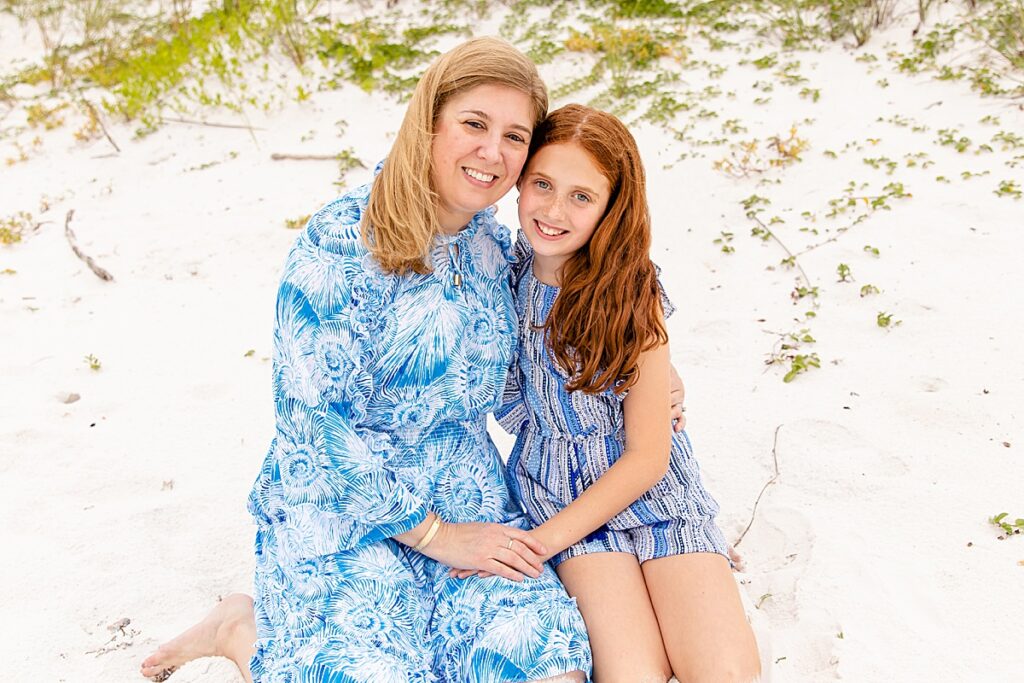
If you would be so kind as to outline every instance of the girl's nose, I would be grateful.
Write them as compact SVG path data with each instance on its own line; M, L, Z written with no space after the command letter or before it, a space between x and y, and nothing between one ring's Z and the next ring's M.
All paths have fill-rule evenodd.
M556 195L550 199L546 208L546 213L549 218L557 220L562 220L565 216L565 210L564 201L560 196Z

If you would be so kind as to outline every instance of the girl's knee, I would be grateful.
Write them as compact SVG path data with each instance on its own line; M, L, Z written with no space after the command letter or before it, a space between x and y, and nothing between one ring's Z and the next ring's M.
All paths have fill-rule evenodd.
M586 676L584 672L579 670L569 672L553 677L542 679L533 683L586 683Z
M761 671L759 661L752 664L746 664L742 662L730 661L721 661L702 667L700 671L688 677L680 677L680 683L758 683L761 679Z

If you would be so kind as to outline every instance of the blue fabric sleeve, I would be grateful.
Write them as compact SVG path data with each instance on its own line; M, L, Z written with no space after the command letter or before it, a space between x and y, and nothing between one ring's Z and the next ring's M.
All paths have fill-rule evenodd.
M526 404L523 398L521 374L518 362L518 347L513 354L500 404L493 415L505 431L511 434L517 434L528 418ZM526 268L531 266L533 253L532 249L521 228L512 249L510 274L513 294L518 297L519 282Z
M522 391L522 384L517 356L513 354L513 360L507 374L506 381L500 404L494 414L496 419L505 431L513 435L517 434L526 423L528 418L526 403Z
M290 253L278 294L274 346L274 382L276 433L273 445L250 501L250 511L267 522L286 522L289 528L303 530L300 546L304 554L323 555L364 545L406 532L420 524L428 516L425 501L399 479L391 466L401 444L394 444L390 436L367 427L364 419L374 380L367 367L373 350L368 326L388 302L386 277L368 271L362 254L321 248L303 235Z
M662 280L662 270L657 264L653 264L655 269L659 291L665 319L667 319L675 313L676 308L668 296Z

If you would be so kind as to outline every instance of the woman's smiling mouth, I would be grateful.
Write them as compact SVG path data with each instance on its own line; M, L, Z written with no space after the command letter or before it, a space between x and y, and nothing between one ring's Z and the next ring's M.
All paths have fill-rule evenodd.
M469 177L470 179L489 185L495 181L498 176L482 172L472 168L464 167L462 169L465 175Z

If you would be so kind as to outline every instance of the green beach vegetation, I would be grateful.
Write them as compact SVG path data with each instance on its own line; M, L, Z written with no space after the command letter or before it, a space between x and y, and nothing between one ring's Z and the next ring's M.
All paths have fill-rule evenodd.
M1013 101L1024 97L1024 0L749 0L745 1L591 0L464 0L398 1L230 0L195 5L189 0L70 0L0 0L0 11L34 39L39 49L0 72L0 140L6 165L25 163L42 147L46 132L70 126L77 141L101 140L110 120L129 125L140 138L177 118L227 113L248 124L247 114L310 99L316 92L351 87L401 101L438 51L486 25L527 52L546 73L555 103L581 100L619 115L629 124L655 126L676 143L666 168L688 159L707 158L708 171L723 174L738 187L732 216L707 229L721 258L741 258L746 233L768 252L766 269L792 273L793 281L778 293L800 311L766 354L767 365L783 367L786 383L822 366L810 329L833 282L849 283L860 266L847 251L840 265L816 278L807 273L801 259L815 250L830 248L861 224L912 199L912 183L935 162L927 151L886 150L879 137L863 137L829 149L813 148L814 109L828 104L827 77L804 66L817 52L838 47L882 89L905 77L960 81L979 96ZM957 127L930 129L907 113L878 118L877 124L907 130L937 155L951 152L961 158L996 154L1012 170L1024 160L1024 139L989 115L968 136ZM830 190L826 200L797 206L780 199L774 189L812 155L840 164L848 157L864 173ZM800 104L791 124L751 134L744 112L774 108L783 100ZM989 182L996 197L1013 202L1023 198L1019 181L964 169L955 182ZM37 225L29 214L0 215L0 246L16 244ZM340 145L335 155L341 177L362 164L353 148ZM747 90L730 89L724 76L733 67L745 69L754 82ZM890 331L901 323L890 314L865 311L865 318ZM878 247L852 245L853 255L868 261L882 257ZM882 295L881 287L864 283L855 300ZM927 176L929 183L954 183L956 172ZM284 219L286 228L301 228L303 218ZM187 170L199 172L222 161L210 161Z

